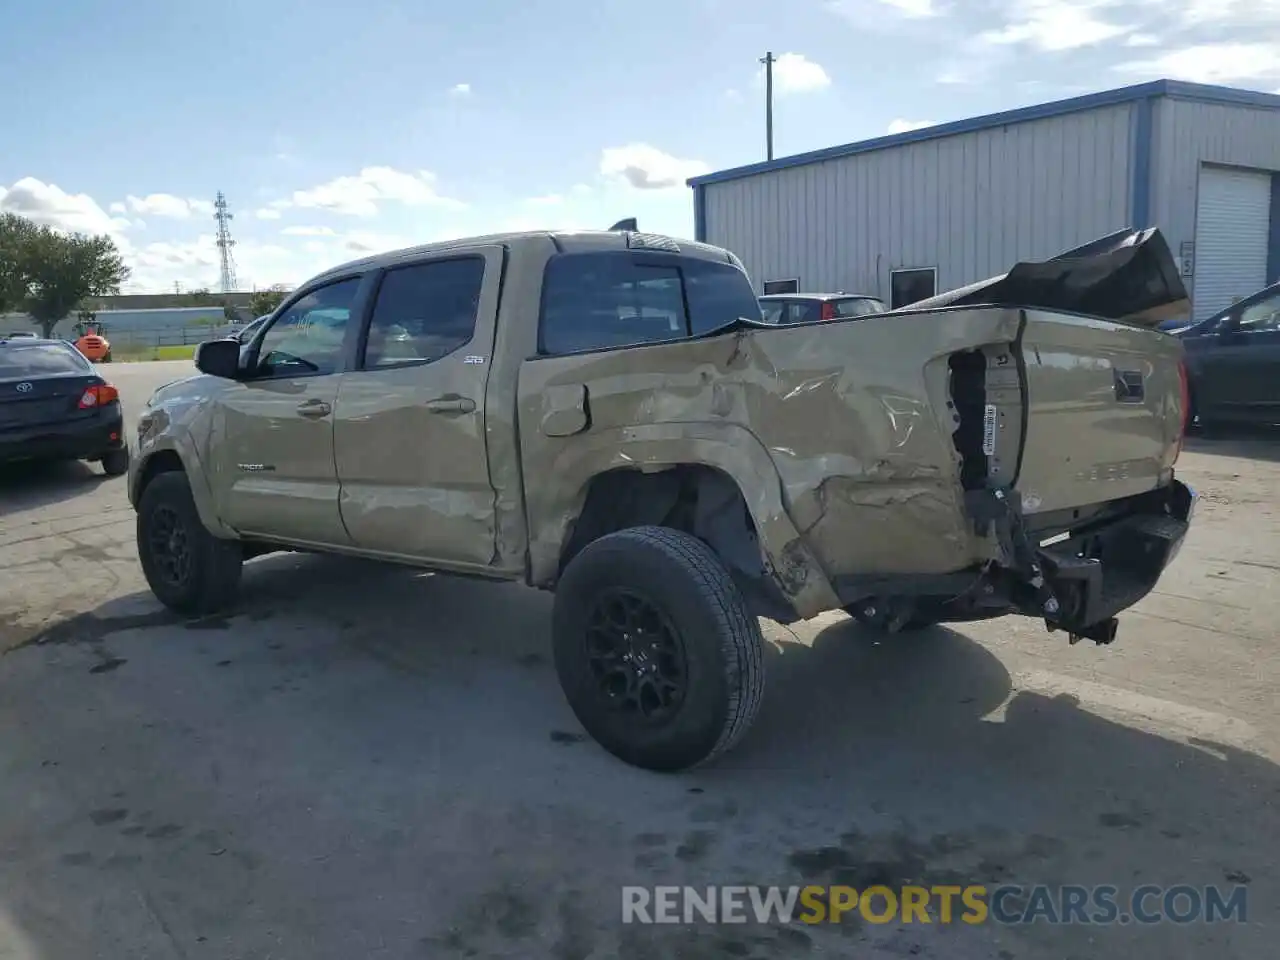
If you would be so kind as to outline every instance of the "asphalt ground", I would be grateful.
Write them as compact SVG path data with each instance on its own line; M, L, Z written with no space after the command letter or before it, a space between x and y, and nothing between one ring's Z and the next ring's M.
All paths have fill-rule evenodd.
M880 957L995 958L1257 958L1274 956L1280 816L1279 614L1280 608L1279 439L1265 434L1191 441L1179 469L1203 496L1188 544L1153 594L1125 616L1115 646L1070 645L1032 621L1014 618L878 641L839 613L788 628L767 623L769 687L758 724L722 763L687 775L660 776L625 767L584 737L560 694L549 658L549 597L515 586L497 586L344 559L277 554L250 562L235 615L184 623L160 609L140 576L124 482L85 464L0 468L0 783L0 958L531 958ZM1014 885L1002 917L1025 915L1037 887L1115 885L1120 902L1138 885L1160 887L1144 904L1158 914L1168 887L1244 889L1244 919L1098 923L979 923L873 922L856 909L834 924L622 924L623 886L806 885ZM153 387L191 371L187 362L110 365L132 422Z

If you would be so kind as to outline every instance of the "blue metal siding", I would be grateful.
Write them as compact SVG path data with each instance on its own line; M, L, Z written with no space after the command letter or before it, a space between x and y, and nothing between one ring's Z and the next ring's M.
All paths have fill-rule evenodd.
M1280 282L1280 173L1272 173L1271 183L1270 214L1268 246L1267 269L1267 285Z
M901 267L937 267L940 291L1005 271L1016 260L1046 257L1128 224L1134 175L1131 166L1135 104L1125 104L956 135L778 169L756 176L698 184L706 241L728 247L742 258L758 288L764 280L799 277L802 289L858 291L888 297L890 269Z
M1181 244L1195 240L1198 177L1203 163L1243 167L1260 171L1280 171L1280 107L1280 98L1272 98L1278 103L1268 109L1251 103L1235 104L1168 98L1156 103L1154 118L1152 195L1153 218L1177 255ZM1277 231L1273 214L1272 237Z
M1137 102L1133 111L1134 123L1134 133L1132 147L1132 178L1130 194L1131 200L1130 226L1140 229L1150 226L1152 189L1151 182L1155 99L1149 97Z
M1159 97L1174 97L1206 103L1280 109L1280 95L1223 87L1168 80L1150 82L938 125L923 129L846 144L715 172L689 179L687 183L691 186L723 182L769 172L962 134L994 129L1014 124L1092 111L1103 107L1137 103Z

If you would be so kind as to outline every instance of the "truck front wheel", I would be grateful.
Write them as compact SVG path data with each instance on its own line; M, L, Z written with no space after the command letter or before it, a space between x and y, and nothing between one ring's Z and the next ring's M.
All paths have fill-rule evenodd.
M196 509L187 477L180 470L159 474L147 484L139 500L137 516L137 546L143 571L154 594L166 606L184 615L198 615L218 612L231 604L239 585L243 562L243 549L240 543L215 537L205 528Z
M657 771L680 771L708 761L732 747L749 727L761 703L764 683L763 641L759 626L723 564L706 543L686 533L663 527L635 527L607 535L584 547L567 566L556 589L553 619L554 656L558 675L569 704L585 729L607 750L629 764Z

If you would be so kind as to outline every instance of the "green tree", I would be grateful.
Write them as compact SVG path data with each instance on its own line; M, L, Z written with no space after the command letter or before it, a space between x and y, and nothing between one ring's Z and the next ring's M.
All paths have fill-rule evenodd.
M249 303L250 312L256 317L271 313L280 305L289 292L286 287L278 285L263 290L255 291L251 296Z
M21 309L26 298L28 287L27 272L32 243L37 230L32 222L15 214L5 213L0 215L0 314Z
M31 224L28 220L25 225L0 225L0 233L7 233L16 239L10 241L13 250L0 252L0 260L17 265L4 271L11 275L5 283L10 295L14 295L13 307L29 314L40 325L43 336L50 337L56 325L71 313L86 298L117 293L130 273L113 241L105 235L64 234L46 226Z

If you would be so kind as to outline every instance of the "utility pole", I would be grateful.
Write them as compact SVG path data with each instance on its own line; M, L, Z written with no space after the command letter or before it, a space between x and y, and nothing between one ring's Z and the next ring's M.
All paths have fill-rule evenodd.
M773 76L772 69L776 59L771 52L767 52L765 57L759 60L765 67L766 89L766 136L767 160L772 161L774 157L773 140Z

